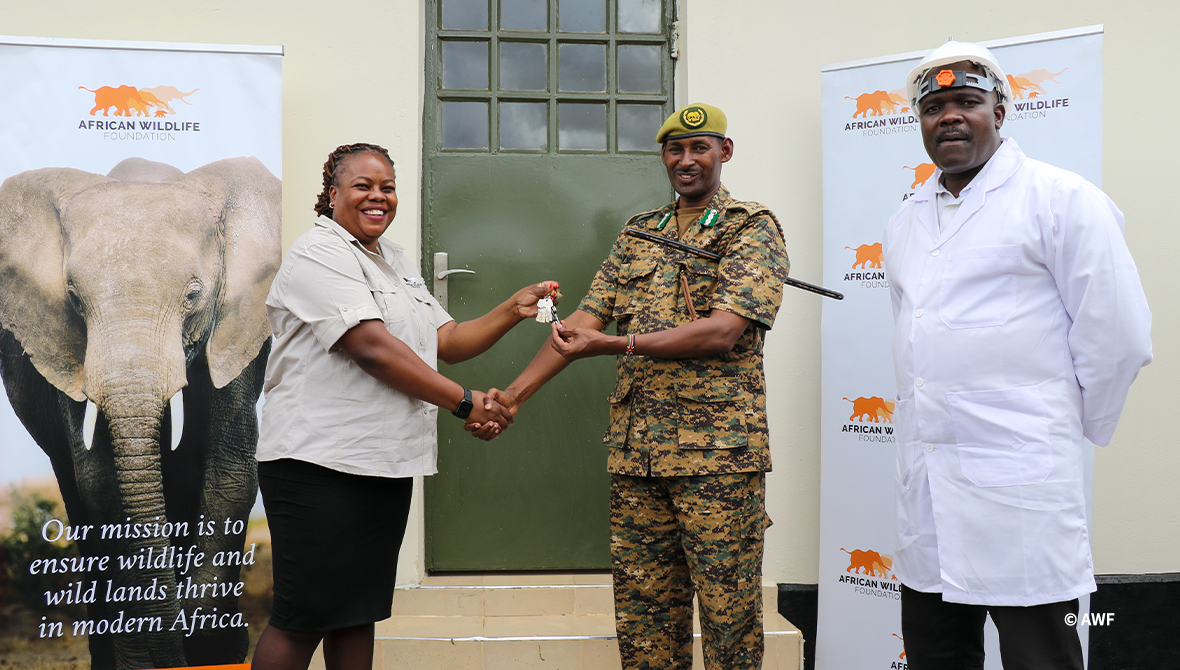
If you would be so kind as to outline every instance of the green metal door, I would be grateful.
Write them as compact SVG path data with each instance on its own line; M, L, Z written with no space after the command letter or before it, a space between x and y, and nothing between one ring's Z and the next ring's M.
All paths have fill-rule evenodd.
M547 279L560 281L564 297L557 312L566 317L575 307L629 215L664 204L672 195L653 136L671 107L670 10L662 0L434 0L427 5L423 255L424 274L433 278L435 252L446 252L449 268L475 271L448 277L449 310L460 321L484 314L521 286ZM450 416L439 420L439 474L425 480L427 569L433 572L604 568L609 566L606 451L600 439L608 423L606 398L614 383L614 361L604 358L576 362L528 402L507 434L489 444L472 439ZM521 323L487 354L457 366L440 366L444 374L472 388L506 387L531 359L550 331L546 325Z

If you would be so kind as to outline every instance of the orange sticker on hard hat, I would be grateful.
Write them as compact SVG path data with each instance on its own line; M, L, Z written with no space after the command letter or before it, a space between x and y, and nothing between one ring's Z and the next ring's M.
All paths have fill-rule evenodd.
M936 77L936 81L940 87L948 87L954 84L956 78L953 71L944 69L945 70L940 71Z

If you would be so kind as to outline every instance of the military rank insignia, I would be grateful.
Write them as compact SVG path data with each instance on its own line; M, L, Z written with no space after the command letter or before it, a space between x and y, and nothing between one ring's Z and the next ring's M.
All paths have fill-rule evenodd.
M680 116L681 123L689 130L694 130L703 126L707 123L708 117L706 112L703 108L696 106L692 106L683 110Z

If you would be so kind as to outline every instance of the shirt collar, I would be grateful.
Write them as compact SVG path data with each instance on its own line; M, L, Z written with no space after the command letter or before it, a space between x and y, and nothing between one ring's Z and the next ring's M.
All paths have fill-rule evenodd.
M935 196L939 198L945 197L955 201L960 201L965 197L968 190L978 185L982 185L986 184L987 177L993 165L998 162L996 158L1002 151L1008 138L1001 138L1001 144L986 162L983 167L965 187L961 190L958 199L945 188L942 182L942 175L941 170L935 185Z
M358 239L332 219L321 214L316 220L314 224L333 231L350 244L355 246L370 255L378 255L365 248ZM383 238L378 238L377 242L382 251L381 256L391 263L396 256L405 252L403 246L387 241Z
M717 192L710 200L705 207L707 209L714 209L720 212L726 209L733 199L727 188L722 184L720 184ZM672 212L676 212L680 201L678 196L678 198L660 210L661 217L664 213Z

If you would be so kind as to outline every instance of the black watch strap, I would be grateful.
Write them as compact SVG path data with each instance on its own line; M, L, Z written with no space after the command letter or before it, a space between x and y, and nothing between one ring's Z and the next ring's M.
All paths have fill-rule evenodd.
M473 408L472 395L472 391L464 386L464 396L452 414L461 419L467 419Z

